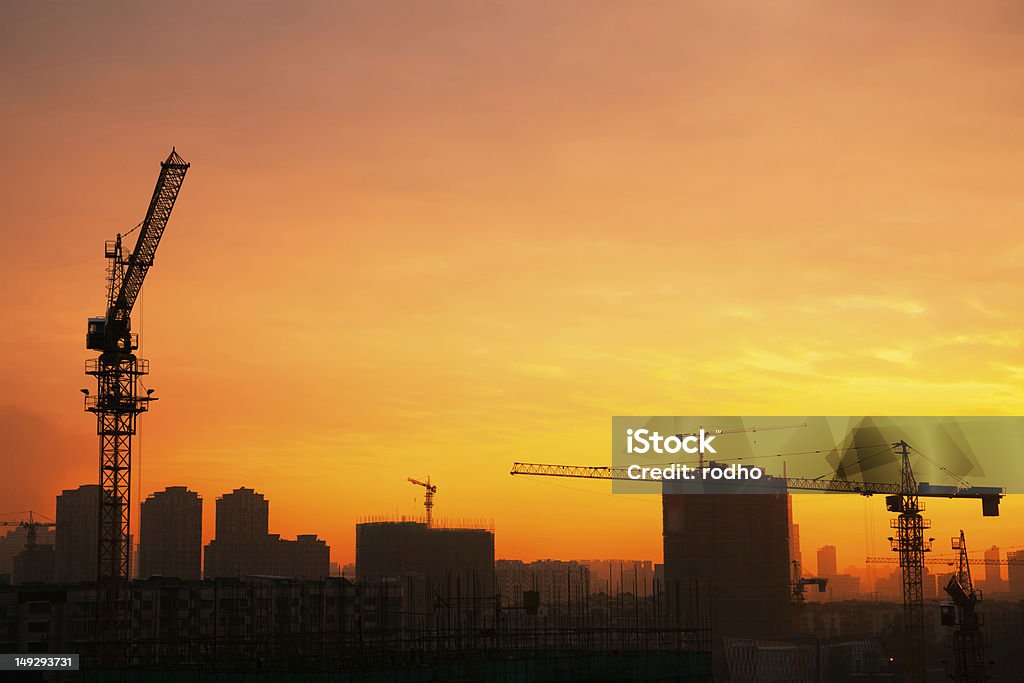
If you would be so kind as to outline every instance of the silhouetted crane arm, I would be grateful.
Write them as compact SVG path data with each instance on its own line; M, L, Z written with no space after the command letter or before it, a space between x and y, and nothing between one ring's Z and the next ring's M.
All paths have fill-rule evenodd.
M971 565L1002 566L1006 566L1014 564L1024 564L1024 560L1017 562L1006 558L992 559L975 557L970 559ZM954 557L948 557L932 556L924 560L926 564L954 566L958 565L958 558ZM865 564L899 564L899 558L895 556L869 556L865 558Z
M161 163L161 170L133 251L124 262L125 270L120 289L112 298L107 317L108 339L126 334L127 323L149 269L153 265L155 253L167 224L189 166L173 149L166 161Z
M519 475L618 480L638 481L628 476L627 467L604 467L527 463L515 462L510 474ZM784 480L789 488L830 492L855 493L864 495L883 494L899 494L899 484L870 483L840 480L788 478ZM766 476L766 479L778 480Z
M522 475L596 479L619 480L629 480L626 468L578 466L574 465L544 464L515 462L510 473L512 475Z
M883 495L896 495L900 493L900 485L895 483L863 482L845 480L829 479L784 478L787 489L844 493L855 493L866 496L878 494Z
M424 482L411 477L407 478L409 482L423 487L432 493L436 493L438 487L428 482Z
M886 482L864 482L836 479L778 478L767 476L762 481L784 481L787 489L840 493L853 493L861 495L901 495L901 484ZM515 462L510 472L511 475L520 475L629 481L639 481L628 476L627 467L606 467ZM933 486L919 483L917 493L918 497L941 498L977 498L997 506L1002 493L1000 489L985 487L965 488ZM661 483L654 480L647 480L653 483Z

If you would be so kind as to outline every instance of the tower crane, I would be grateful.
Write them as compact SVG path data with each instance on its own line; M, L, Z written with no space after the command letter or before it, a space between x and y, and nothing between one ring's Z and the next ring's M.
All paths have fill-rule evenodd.
M806 490L833 493L853 493L866 496L884 495L888 511L898 513L898 518L891 520L891 527L897 530L897 536L889 539L900 564L903 584L906 661L904 670L906 683L922 683L925 679L925 629L922 579L925 553L931 550L931 540L925 538L924 532L931 524L919 514L925 509L919 498L981 499L984 516L997 516L1003 491L992 487L950 486L930 486L916 482L910 459L910 446L902 440L890 445L901 459L901 480L897 482L865 482L843 479L813 479L764 476L760 481L769 487L773 481L788 489ZM560 465L515 462L510 475L523 475L636 481L628 475L628 468Z
M152 399L152 388L139 393L139 378L149 372L149 361L137 357L138 335L131 332L131 314L155 255L189 166L173 149L161 167L154 191L131 253L126 256L122 246L123 234L104 244L107 261L107 298L105 315L88 319L86 346L100 355L86 362L86 374L96 378L96 395L83 388L86 411L95 413L99 438L99 501L97 581L106 585L97 612L99 622L109 625L116 621L117 585L130 577L130 495L132 438L135 434L138 415L147 411ZM108 633L108 637L116 640L116 634Z
M411 483L425 488L424 506L425 510L427 527L432 527L432 519L433 497L437 490L437 486L432 484L429 475L425 482L409 477L407 480Z
M983 635L980 629L981 619L975 607L982 601L981 592L975 590L972 580L966 542L962 529L958 538L952 538L952 549L958 551L957 570L944 588L953 602L952 609L947 614L944 608L943 624L955 626L952 643L954 654L953 680L957 683L983 683L989 680L985 660Z
M21 527L26 529L26 538L25 549L30 551L36 547L37 535L38 528L55 528L57 523L50 521L36 521L33 511L27 511L28 516L27 520L15 521L0 521L0 526Z

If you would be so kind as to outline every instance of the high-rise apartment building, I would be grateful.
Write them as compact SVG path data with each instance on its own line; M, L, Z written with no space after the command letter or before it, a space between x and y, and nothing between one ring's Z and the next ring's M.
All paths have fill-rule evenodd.
M215 537L220 540L237 541L257 539L265 537L269 532L269 502L264 495L246 487L241 487L216 499L216 528Z
M1015 597L1024 597L1024 550L1015 551L1007 553L1007 559L1008 589L1011 595Z
M817 549L817 576L821 578L830 578L838 575L837 562L837 553L836 546L832 545L827 545Z
M70 583L82 581L96 581L97 571L99 498L100 486L91 484L72 489L65 490L56 498L56 527L54 545L54 580L61 583Z
M146 578L156 575L179 578L185 580L197 580L201 578L202 547L202 500L199 495L183 486L174 486L152 494L141 505L139 533L138 578Z
M204 576L208 578L217 577L274 576L289 577L301 580L319 580L330 576L330 547L314 534L299 535L296 540L286 540L275 534L269 534L269 502L262 494L243 487L222 496L216 500L216 537L205 548Z
M984 566L985 588L990 592L996 593L1006 591L1006 583L1002 575L1002 568L999 563L1000 557L1000 549L994 545L984 551L984 556L986 563Z

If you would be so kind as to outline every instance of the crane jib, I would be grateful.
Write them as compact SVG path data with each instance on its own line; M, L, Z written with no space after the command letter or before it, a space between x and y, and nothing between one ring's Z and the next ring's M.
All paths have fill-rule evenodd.
M904 492L902 483L890 482L866 482L838 479L816 479L776 477L768 476L763 480L767 486L775 482L783 483L788 491L816 491L826 493L848 493L864 495L884 495L888 497L897 497ZM589 479L601 479L617 481L630 479L626 467L586 466L514 462L510 475L521 475ZM970 487L962 488L932 485L926 482L914 483L913 495L925 498L979 499L983 502L983 516L998 516L1000 498L1006 493L1003 489L992 487Z
M155 253L165 229L189 166L173 149L166 161L161 163L161 170L144 220L132 253L125 261L126 268L120 290L114 300L107 317L108 321L125 322L130 315L140 292L149 268L153 265ZM120 325L108 325L108 332L116 334L116 330Z

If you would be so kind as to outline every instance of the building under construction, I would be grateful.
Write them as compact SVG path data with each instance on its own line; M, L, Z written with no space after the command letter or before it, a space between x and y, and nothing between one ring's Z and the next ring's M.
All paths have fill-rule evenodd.
M494 530L483 526L444 527L417 520L404 519L365 521L356 525L356 576L358 581L376 581L383 578L416 575L428 578L434 585L457 584L466 595L493 596L494 578Z
M695 580L706 582L710 589L710 610L715 641L720 643L722 638L780 638L789 634L792 626L791 607L788 496L784 492L773 494L708 494L698 495L676 494L667 489L662 497L663 509L664 569L667 585L671 587L678 581Z

